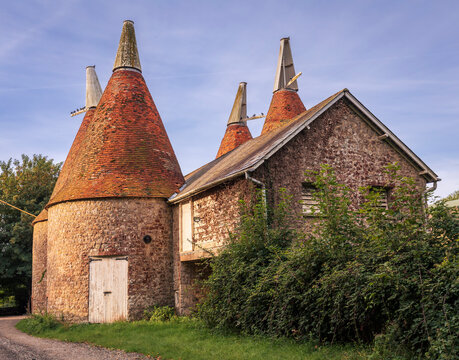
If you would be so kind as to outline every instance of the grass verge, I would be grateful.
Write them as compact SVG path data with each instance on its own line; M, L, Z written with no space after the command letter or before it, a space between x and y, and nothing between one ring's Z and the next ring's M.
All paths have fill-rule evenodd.
M34 316L19 322L16 327L20 330L39 337L52 338L66 341L90 343L108 348L119 349L129 352L136 352L155 357L161 356L161 359L205 360L210 359L228 360L245 359L261 360L278 359L304 360L315 359L364 359L368 354L365 348L354 346L317 346L311 343L300 343L287 339L273 339L262 337L235 335L227 335L213 332L194 320L175 320L167 322L149 322L145 321L131 322L121 322L110 324L84 324L70 325L62 324L47 316Z

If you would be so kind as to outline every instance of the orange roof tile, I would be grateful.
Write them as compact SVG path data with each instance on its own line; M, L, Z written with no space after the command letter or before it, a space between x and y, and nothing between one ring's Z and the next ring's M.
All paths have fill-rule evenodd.
M161 119L142 75L139 71L122 68L113 73L92 118L87 114L68 156L48 206L59 202L80 199L112 197L169 197L185 182L174 152Z
M76 135L71 148L64 163L50 198L50 203L55 199L57 195L68 181L69 176L72 171L72 169L75 165L75 160L78 152L81 148L81 144L82 140L86 137L86 132L95 112L95 107L88 109L85 115L78 131Z
M270 106L264 124L261 134L264 134L284 125L290 122L295 117L305 111L307 111L297 92L290 90L282 89L274 92Z
M191 196L236 177L241 176L246 172L252 172L285 145L301 131L305 129L322 114L343 98L362 110L370 122L374 124L380 133L388 134L392 145L404 153L418 165L420 169L424 169L426 179L430 182L439 180L436 174L371 113L350 93L348 89L343 89L304 112L294 118L284 126L279 127L260 136L251 139L232 151L198 168L186 176L186 184L179 193L175 194L168 200L172 203L179 202Z
M217 158L225 154L230 151L231 151L252 138L250 131L245 122L236 123L228 124L225 134L221 142L221 144L216 157Z

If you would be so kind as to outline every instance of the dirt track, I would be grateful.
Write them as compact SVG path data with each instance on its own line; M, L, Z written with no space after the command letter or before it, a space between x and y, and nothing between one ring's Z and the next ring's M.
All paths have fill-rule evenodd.
M9 317L0 317L0 360L84 360L115 359L119 360L148 359L145 356L133 353L126 353L122 351L114 350L109 350L85 344L73 343L68 343L55 340L36 338L25 334L21 332L14 327L17 322L24 317L18 316L13 316Z

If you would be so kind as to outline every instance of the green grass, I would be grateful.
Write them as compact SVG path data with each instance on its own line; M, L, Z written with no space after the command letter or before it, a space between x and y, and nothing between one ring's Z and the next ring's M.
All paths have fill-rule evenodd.
M82 342L94 344L108 348L119 349L129 352L137 352L156 357L161 355L161 359L204 360L260 359L264 360L277 359L301 360L318 359L364 359L368 354L367 349L356 346L316 346L311 343L298 343L288 339L272 339L261 337L230 335L215 333L193 320L177 320L169 322L121 322L110 324L86 324L70 325L56 324L48 317L33 317L20 321L17 325L18 329L33 335L73 342Z

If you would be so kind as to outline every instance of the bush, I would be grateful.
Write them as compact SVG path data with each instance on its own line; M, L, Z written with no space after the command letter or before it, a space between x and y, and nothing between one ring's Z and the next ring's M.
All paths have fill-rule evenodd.
M273 283L274 275L272 271L278 268L276 264L284 258L286 250L290 247L297 234L287 226L291 215L288 211L289 197L282 192L281 200L273 211L273 224L269 222L262 192L258 192L255 206L250 206L241 200L241 222L238 231L230 235L230 239L224 251L217 257L213 257L210 263L212 271L211 276L203 283L207 294L205 301L198 306L199 316L212 327L223 329L243 330L255 333L268 326L268 316L266 312L272 300L273 294L276 290Z
M395 185L390 194L390 207L386 209L379 206L379 194L368 187L360 189L361 204L358 210L352 207L349 188L337 182L333 170L324 165L320 172L314 173L318 205L311 230L302 236L289 229L292 219L286 200L282 201L268 220L263 202L259 201L253 209L243 208L241 225L238 231L231 235L229 244L219 257L212 260L212 274L205 283L208 295L199 308L199 315L209 326L253 333L316 339L323 342L373 341L377 335L374 358L401 357L425 357L440 359L451 359L457 356L459 323L458 248L459 220L452 212L441 203L428 210L428 220L424 208L424 200L412 179L399 176L397 166L389 166L390 183Z
M48 314L42 315L33 314L31 317L22 320L15 326L20 330L33 335L39 335L44 332L48 330L56 329L63 324L53 316Z
M165 321L169 321L175 317L176 316L174 307L166 306L157 306L155 305L144 310L143 316L145 320L154 321L159 321L163 322Z

